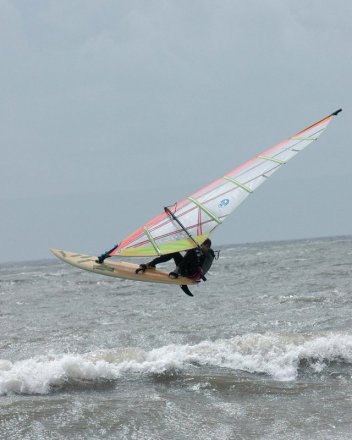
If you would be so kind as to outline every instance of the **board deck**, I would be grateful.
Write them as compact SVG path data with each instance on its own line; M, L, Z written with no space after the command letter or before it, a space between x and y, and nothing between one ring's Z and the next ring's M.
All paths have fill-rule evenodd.
M149 269L142 273L136 274L135 272L139 267L139 265L127 262L118 262L105 260L102 264L96 263L97 256L90 256L63 250L55 249L51 249L51 252L58 258L69 264L81 269L102 275L131 280L147 282L180 285L198 284L187 277L181 277L174 279L169 278L168 273L157 269Z

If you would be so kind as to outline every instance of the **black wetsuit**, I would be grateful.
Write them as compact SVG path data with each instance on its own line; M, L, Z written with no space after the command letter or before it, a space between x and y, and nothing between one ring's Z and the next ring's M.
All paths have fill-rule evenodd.
M184 256L179 252L163 255L152 260L147 266L156 266L157 264L169 261L173 258L176 265L179 269L179 275L187 277L192 277L196 275L201 271L203 276L209 269L214 259L215 255L213 250L209 248L208 252L204 253L197 249L189 249Z

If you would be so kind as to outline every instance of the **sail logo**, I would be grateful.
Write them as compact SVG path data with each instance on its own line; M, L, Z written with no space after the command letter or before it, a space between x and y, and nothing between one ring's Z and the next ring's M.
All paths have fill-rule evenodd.
M219 208L223 208L227 206L230 202L230 200L226 198L226 199L221 200L221 201L218 206Z

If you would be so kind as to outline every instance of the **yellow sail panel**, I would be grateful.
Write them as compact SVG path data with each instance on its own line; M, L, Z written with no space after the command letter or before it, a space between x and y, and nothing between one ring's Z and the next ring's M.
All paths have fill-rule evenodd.
M185 250L190 249L195 247L194 241L188 238L183 239L162 244L159 244L158 247L161 254L168 254L176 252L180 252ZM119 253L119 256L134 257L150 257L159 255L155 248L152 244L150 244L137 247L130 247L122 249ZM199 244L203 243L205 239L208 239L209 234L198 235L192 238Z

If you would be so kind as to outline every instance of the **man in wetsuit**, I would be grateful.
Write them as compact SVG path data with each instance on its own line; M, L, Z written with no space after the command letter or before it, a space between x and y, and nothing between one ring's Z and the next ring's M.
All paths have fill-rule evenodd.
M206 280L204 275L207 273L211 266L215 257L214 251L211 248L211 239L206 239L199 248L192 249L188 250L184 256L179 252L163 255L146 264L140 264L140 267L136 271L136 273L143 272L148 269L152 269L156 267L156 265L174 259L176 267L175 270L169 273L169 278L178 278L179 275L189 278L195 281L199 281L201 279Z

